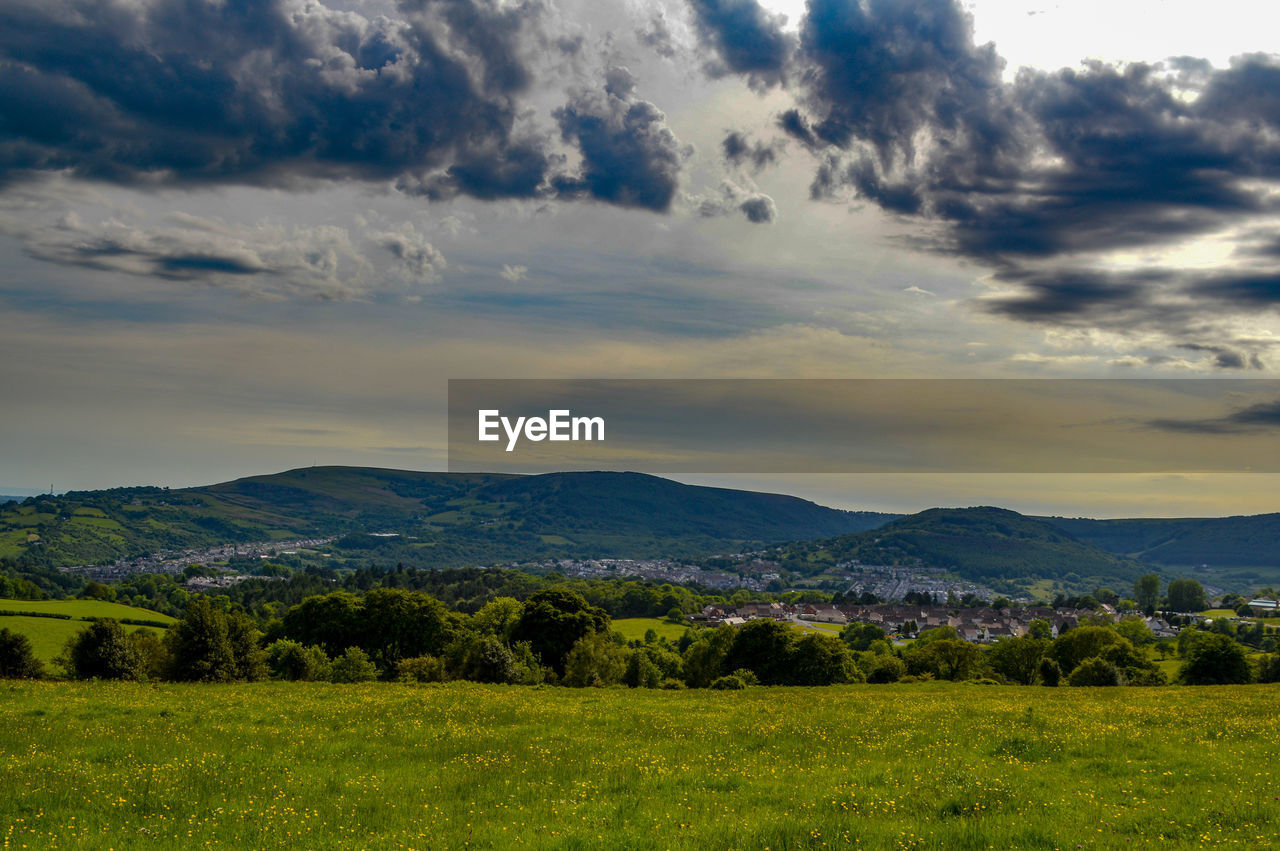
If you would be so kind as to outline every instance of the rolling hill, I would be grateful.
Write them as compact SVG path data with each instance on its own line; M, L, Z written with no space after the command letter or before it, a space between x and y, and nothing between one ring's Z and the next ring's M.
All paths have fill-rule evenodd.
M1157 565L1232 567L1280 565L1280 514L1215 518L1095 520L1080 518L1045 517L1040 519L1067 532L1082 541L1105 550Z
M1148 570L1142 564L1082 542L1068 532L1042 520L1000 508L982 507L953 509L932 509L892 521L874 530L794 546L783 563L789 568L803 573L807 563L817 572L835 563L854 560L867 565L910 565L939 569L969 580L1008 589L1024 588L1041 579L1061 580L1074 585L1127 583Z
M898 515L836 510L790 496L694 486L636 473L560 473L532 476L432 473L365 468L313 467L188 489L128 488L39 497L0 507L0 554L24 563L49 567L104 563L166 549L205 547L227 542L283 540L311 536L340 536L355 549L397 549L421 564L440 567L572 556L652 557L705 555L741 546L829 536L874 528ZM372 538L372 532L398 533L399 538Z

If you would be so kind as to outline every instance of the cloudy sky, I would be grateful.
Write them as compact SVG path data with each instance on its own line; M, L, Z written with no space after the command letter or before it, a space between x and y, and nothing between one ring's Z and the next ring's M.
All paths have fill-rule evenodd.
M145 483L196 484L316 463L443 469L447 378L698 377L1061 377L1280 378L1280 15L1269 2L843 0L7 0L0 8L0 394L0 488L82 488ZM1171 458L1168 474L1131 477L929 476L753 479L736 483L790 490L838 505L895 508L988 502L1032 510L1092 514L1211 514L1276 510L1274 477L1185 474Z

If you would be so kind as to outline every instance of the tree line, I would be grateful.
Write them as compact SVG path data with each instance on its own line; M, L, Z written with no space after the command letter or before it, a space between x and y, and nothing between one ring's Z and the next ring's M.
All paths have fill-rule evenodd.
M1184 628L1176 641L1157 641L1140 616L1113 622L1097 616L1054 637L1048 621L1034 621L1027 636L1002 638L987 648L962 640L951 626L927 630L912 642L896 646L878 626L854 622L837 636L769 619L752 620L740 627L687 628L677 641L668 641L650 630L643 640L628 641L612 629L610 615L571 588L555 586L538 590L522 601L511 597L494 598L472 613L454 610L426 592L376 587L362 594L341 590L309 596L262 627L227 596L192 595L177 623L161 635L148 630L127 631L119 621L101 618L71 639L56 663L72 678L220 682L272 679L350 682L377 680L420 682L467 680L488 683L734 689L756 684L812 686L860 682L880 683L945 680L1052 686L1161 685L1169 681L1154 656L1180 659L1178 681L1188 684L1270 682L1280 679L1280 656L1268 652L1251 661L1229 621L1217 619L1210 630ZM25 636L0 628L0 677L38 677L46 674ZM670 619L682 622L678 608Z

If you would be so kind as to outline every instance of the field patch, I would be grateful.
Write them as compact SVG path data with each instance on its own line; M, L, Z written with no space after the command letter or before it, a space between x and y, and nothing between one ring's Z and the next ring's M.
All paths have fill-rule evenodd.
M683 624L673 624L663 619L653 618L626 618L611 621L611 628L621 634L628 640L643 640L645 633L652 628L660 638L665 638L673 642L678 640L689 627Z

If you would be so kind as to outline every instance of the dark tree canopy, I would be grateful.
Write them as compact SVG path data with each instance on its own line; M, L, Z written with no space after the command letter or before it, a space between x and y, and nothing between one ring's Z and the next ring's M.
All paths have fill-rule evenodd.
M144 661L138 649L130 642L123 626L115 619L105 618L91 624L68 642L66 654L66 666L69 674L78 679L93 679L141 680L145 677Z
M35 655L30 640L26 635L4 628L0 628L0 679L38 679L44 675L43 665Z
M1244 648L1228 635L1209 633L1198 638L1190 648L1178 677L1183 683L1194 685L1249 683L1253 678Z
M559 675L563 675L565 660L575 643L583 637L608 629L609 617L604 611L591 605L578 593L564 588L550 588L535 593L526 600L521 616L512 633L513 640L528 642L541 661Z

